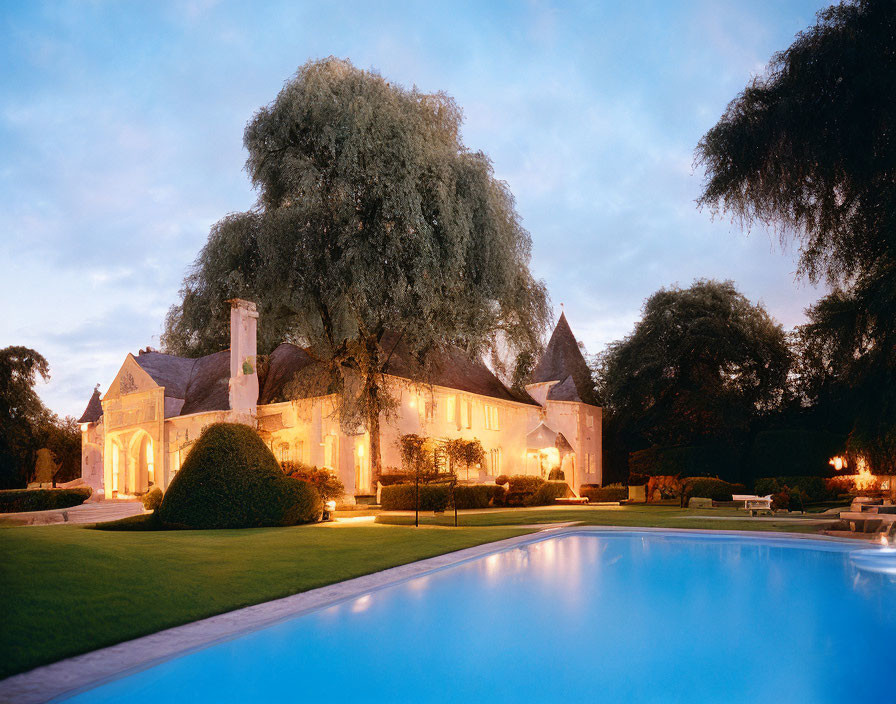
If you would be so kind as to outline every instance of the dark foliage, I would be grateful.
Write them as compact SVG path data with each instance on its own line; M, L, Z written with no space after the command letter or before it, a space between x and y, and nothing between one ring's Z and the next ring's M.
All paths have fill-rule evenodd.
M455 486L452 494L454 505L459 509L471 509L486 508L492 505L495 498L498 497L498 502L505 492L502 486L483 484L481 485L459 485Z
M92 489L84 487L68 489L16 489L0 491L0 513L34 511L69 508L81 504L91 496Z
M611 344L600 360L599 377L600 395L631 446L640 443L663 445L689 445L716 441L733 442L746 431L756 414L778 407L783 394L791 358L782 328L758 305L753 305L728 282L697 281L689 289L661 289L646 301L642 318L636 325L634 332L621 341Z
M381 509L386 510L415 510L415 497L419 497L419 510L426 511L443 511L447 508L450 498L450 486L446 484L422 484L417 487L413 484L398 484L389 486L384 486L381 491Z
M623 501L628 499L628 488L619 486L610 486L602 487L601 485L585 484L579 488L580 496L588 498L590 502L616 502Z
M684 486L684 493L689 498L707 498L716 501L732 501L732 494L741 494L745 492L745 487L741 484L730 483L717 478L707 477L691 477L683 480Z
M562 481L548 481L543 483L524 501L524 505L530 506L549 505L553 504L556 498L562 498L572 494L571 490L567 483Z
M158 509L161 503L163 496L162 490L158 487L153 487L141 497L143 505L146 510L154 511Z
M217 423L207 427L195 444L165 493L157 513L163 524L195 528L238 528L291 525L319 520L322 512L322 501L316 489L309 484L285 476L270 450L253 429L241 424Z
M896 2L876 0L849 0L819 12L817 25L799 34L791 47L773 56L764 76L757 77L731 102L718 124L704 136L697 147L697 162L706 168L707 180L700 202L714 209L725 210L747 223L757 220L780 227L782 238L797 237L801 244L801 271L814 279L825 273L832 282L852 279L855 273L872 270L882 257L892 257L896 222L896 89Z

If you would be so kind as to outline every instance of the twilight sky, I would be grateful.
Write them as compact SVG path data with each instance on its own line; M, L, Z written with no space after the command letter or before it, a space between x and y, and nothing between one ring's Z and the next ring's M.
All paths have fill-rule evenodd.
M803 309L824 292L794 278L795 256L761 228L748 233L695 207L703 174L693 168L693 147L747 82L829 3L806 0L724 0L601 2L340 3L308 2L26 2L2 2L0 31L0 346L25 345L39 350L51 363L52 380L37 390L57 413L80 415L96 382L104 392L127 353L158 342L164 316L212 224L228 212L248 209L256 199L243 170L242 130L257 108L273 100L283 83L308 59L336 55L399 83L451 94L465 111L464 143L491 156L498 177L507 181L534 242L532 271L547 282L557 314L562 302L576 334L592 353L630 332L645 298L662 286L690 284L696 277L730 279L788 328L803 321Z

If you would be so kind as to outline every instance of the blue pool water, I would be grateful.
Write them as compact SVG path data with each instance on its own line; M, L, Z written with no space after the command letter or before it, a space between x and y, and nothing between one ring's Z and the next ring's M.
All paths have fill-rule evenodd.
M853 546L804 540L634 532L574 534L545 539L438 571L196 651L74 696L69 702L366 702L824 702L895 702L893 645L896 634L896 575L866 567L851 558Z

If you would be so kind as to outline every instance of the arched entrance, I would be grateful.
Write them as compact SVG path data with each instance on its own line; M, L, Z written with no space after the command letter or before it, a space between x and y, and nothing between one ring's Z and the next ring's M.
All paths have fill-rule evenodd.
M141 493L147 491L149 487L157 484L153 441L151 437L146 431L138 430L132 438L129 447L128 493Z

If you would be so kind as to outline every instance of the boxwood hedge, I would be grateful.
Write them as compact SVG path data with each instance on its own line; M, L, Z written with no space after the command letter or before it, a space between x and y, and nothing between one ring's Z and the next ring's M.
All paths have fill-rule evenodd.
M216 423L207 427L195 444L167 490L156 512L161 523L166 526L205 529L295 525L319 520L322 513L322 499L313 485L284 475L271 451L252 428L242 424Z
M70 508L81 504L91 496L92 491L88 486L69 489L16 489L0 491L0 513L35 511Z

